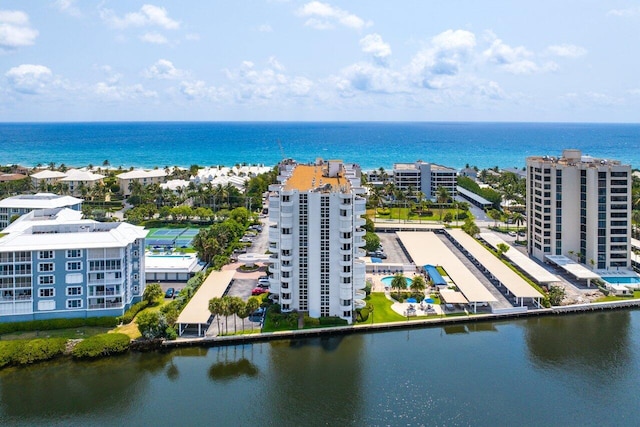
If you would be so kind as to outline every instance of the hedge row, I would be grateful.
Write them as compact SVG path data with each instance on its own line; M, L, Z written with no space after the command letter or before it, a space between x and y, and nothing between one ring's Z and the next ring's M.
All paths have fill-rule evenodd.
M348 321L339 317L335 316L330 316L326 317L320 317L319 320L320 325L325 326L337 326L348 325Z
M53 319L45 320L37 320L22 322L4 323L0 323L0 335L17 332L32 331L39 331L60 329L75 328L85 326L107 327L112 328L118 324L116 317L89 317L87 318Z
M107 334L102 334L87 338L77 344L72 351L72 356L75 358L96 358L125 352L129 349L130 343L130 338L126 334L116 333L111 333Z
M133 305L121 316L117 318L117 323L129 324L139 312L148 306L148 301L144 300Z
M65 351L66 342L66 338L49 338L45 339L23 340L0 341L0 368L9 365L25 365L40 361L51 359L60 355Z

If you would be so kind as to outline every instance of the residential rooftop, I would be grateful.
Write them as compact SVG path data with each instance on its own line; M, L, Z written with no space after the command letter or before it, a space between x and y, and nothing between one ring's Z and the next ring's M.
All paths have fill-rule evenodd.
M28 209L48 209L75 205L83 202L84 200L70 196L63 196L50 193L35 193L37 194L21 195L6 198L0 201L0 207L6 207Z
M64 249L121 247L138 238L145 238L148 232L141 227L125 223L103 223L91 220L84 220L80 212L65 208L36 210L22 216L2 232L7 234L0 238L0 252L26 251L37 250L57 250Z
M322 165L297 165L293 170L290 176L284 184L284 189L289 190L308 191L316 189L330 190L335 192L342 191L349 191L351 184L349 180L344 177L344 172L340 172L334 176L328 176L326 166Z

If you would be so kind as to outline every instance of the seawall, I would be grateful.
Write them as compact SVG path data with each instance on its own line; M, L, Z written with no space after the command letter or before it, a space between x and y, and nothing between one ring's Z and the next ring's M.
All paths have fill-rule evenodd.
M344 326L285 331L216 337L179 338L175 340L162 342L162 346L166 348L173 348L191 346L225 346L286 339L295 339L312 337L376 332L400 329L408 329L438 326L452 324L473 323L489 321L498 321L535 316L564 315L583 313L594 311L631 309L640 307L640 299L627 300L560 306L544 309L531 310L524 312L496 314L497 313L416 319L404 321L372 324L364 324Z

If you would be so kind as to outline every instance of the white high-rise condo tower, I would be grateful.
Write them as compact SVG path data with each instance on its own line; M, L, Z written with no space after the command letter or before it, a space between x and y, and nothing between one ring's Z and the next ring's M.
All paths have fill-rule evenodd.
M600 159L584 155L578 150L564 150L561 157L528 157L526 161L527 169L527 196L528 254L544 262L547 255L564 255L575 259L594 269L603 270L630 268L631 222L631 198L632 176L631 166L614 160Z
M365 263L357 257L364 256L365 219L366 202L362 195L365 191L360 184L360 170L358 166L345 164L341 161L327 161L317 160L315 164L303 165L289 161L280 165L279 184L270 185L269 208L269 219L272 224L268 230L272 264L271 268L270 291L278 296L283 311L295 310L307 313L312 317L336 316L353 322L355 308L364 307Z

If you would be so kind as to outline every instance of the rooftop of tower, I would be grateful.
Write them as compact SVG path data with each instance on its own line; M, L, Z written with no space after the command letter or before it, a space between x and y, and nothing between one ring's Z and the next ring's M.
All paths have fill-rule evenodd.
M341 191L349 191L351 187L350 182L344 175L342 170L334 176L328 176L326 165L297 165L293 170L291 175L284 184L284 189L288 190L309 191L313 190L338 192Z

